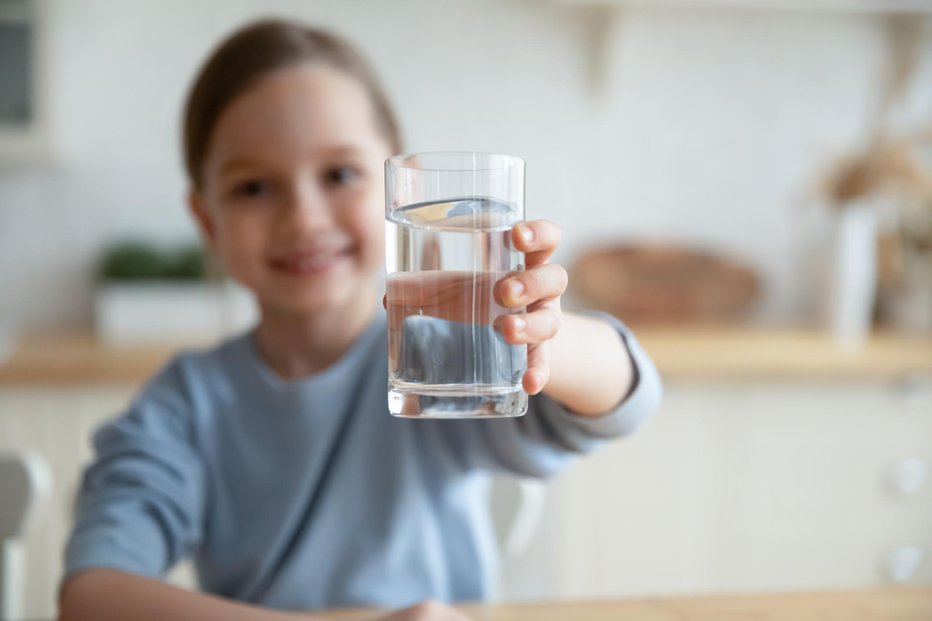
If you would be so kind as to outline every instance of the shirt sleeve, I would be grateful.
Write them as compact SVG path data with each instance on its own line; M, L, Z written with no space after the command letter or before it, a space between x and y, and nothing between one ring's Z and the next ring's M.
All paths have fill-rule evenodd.
M608 313L585 313L609 322L616 330L626 347L632 362L634 377L630 391L614 409L599 416L585 416L572 412L563 404L543 394L530 397L528 412L523 417L500 420L455 421L456 427L447 429L448 439L456 448L465 467L502 471L524 476L543 478L556 474L578 455L590 452L607 441L634 433L658 409L662 396L662 384L656 367L628 327Z
M168 367L132 404L125 414L97 430L92 441L96 456L84 474L76 508L75 524L65 550L65 579L82 570L92 568L109 568L152 577L162 577L169 568L195 547L201 538L204 508L204 469L194 447L190 408L186 405L177 368Z

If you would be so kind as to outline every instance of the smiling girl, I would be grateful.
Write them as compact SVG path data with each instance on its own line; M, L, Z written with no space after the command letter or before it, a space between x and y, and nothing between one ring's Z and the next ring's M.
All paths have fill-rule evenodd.
M660 398L660 378L630 332L613 317L561 314L560 297L566 286L566 271L548 261L560 239L559 227L543 220L516 225L512 242L525 256L527 268L496 283L496 297L506 308L526 308L497 326L509 342L529 345L529 365L522 384L532 397L525 417L505 420L404 420L388 414L386 320L378 287L384 259L383 160L402 149L395 119L371 72L354 50L331 34L290 22L264 21L248 25L221 44L197 76L184 113L184 155L191 187L189 204L207 246L231 276L254 293L262 315L255 328L208 351L183 352L144 388L125 413L95 433L96 459L84 474L75 526L68 544L61 600L61 619L178 620L320 618L307 611L344 606L408 607L383 619L464 619L461 613L442 603L485 599L495 578L496 548L486 496L494 473L541 477L555 474L575 456L635 429L656 409ZM161 581L174 563L192 557L202 593L190 593Z

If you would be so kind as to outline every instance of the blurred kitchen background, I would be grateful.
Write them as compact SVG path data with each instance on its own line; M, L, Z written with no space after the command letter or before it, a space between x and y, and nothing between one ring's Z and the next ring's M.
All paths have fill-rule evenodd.
M0 451L29 453L40 500L23 516L0 489L0 530L17 570L16 609L34 618L52 614L62 548L80 467L89 459L88 435L96 423L116 413L177 345L208 342L249 323L253 312L249 298L204 267L185 206L178 117L189 82L210 49L228 32L254 16L289 16L334 29L359 46L375 66L399 113L408 150L479 150L517 154L527 159L527 216L555 220L565 232L556 260L570 268L572 283L565 306L609 309L634 325L665 376L667 399L656 419L634 437L614 444L548 484L502 482L494 497L507 558L499 592L510 599L837 588L897 582L932 583L932 279L932 0L197 0L0 0ZM184 569L174 579L191 584Z

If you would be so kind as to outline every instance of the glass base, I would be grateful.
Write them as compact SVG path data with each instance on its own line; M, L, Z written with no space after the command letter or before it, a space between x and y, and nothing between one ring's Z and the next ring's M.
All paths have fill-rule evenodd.
M528 395L519 387L504 389L484 390L480 392L473 391L453 390L400 389L389 384L388 393L388 405L390 413L394 416L406 418L458 419L507 418L523 416L526 412L528 405Z

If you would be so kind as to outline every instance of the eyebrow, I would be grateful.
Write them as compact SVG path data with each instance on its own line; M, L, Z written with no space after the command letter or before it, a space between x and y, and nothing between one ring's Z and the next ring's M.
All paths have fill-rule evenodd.
M246 168L255 167L258 165L249 159L233 159L227 161L220 167L219 172L222 175L230 173L230 172L240 168Z
M336 146L325 147L314 154L315 157L356 156L363 154L364 150L352 145L334 145ZM223 163L218 171L222 175L229 174L230 172L240 168L246 168L261 167L263 164L247 158L234 158Z

